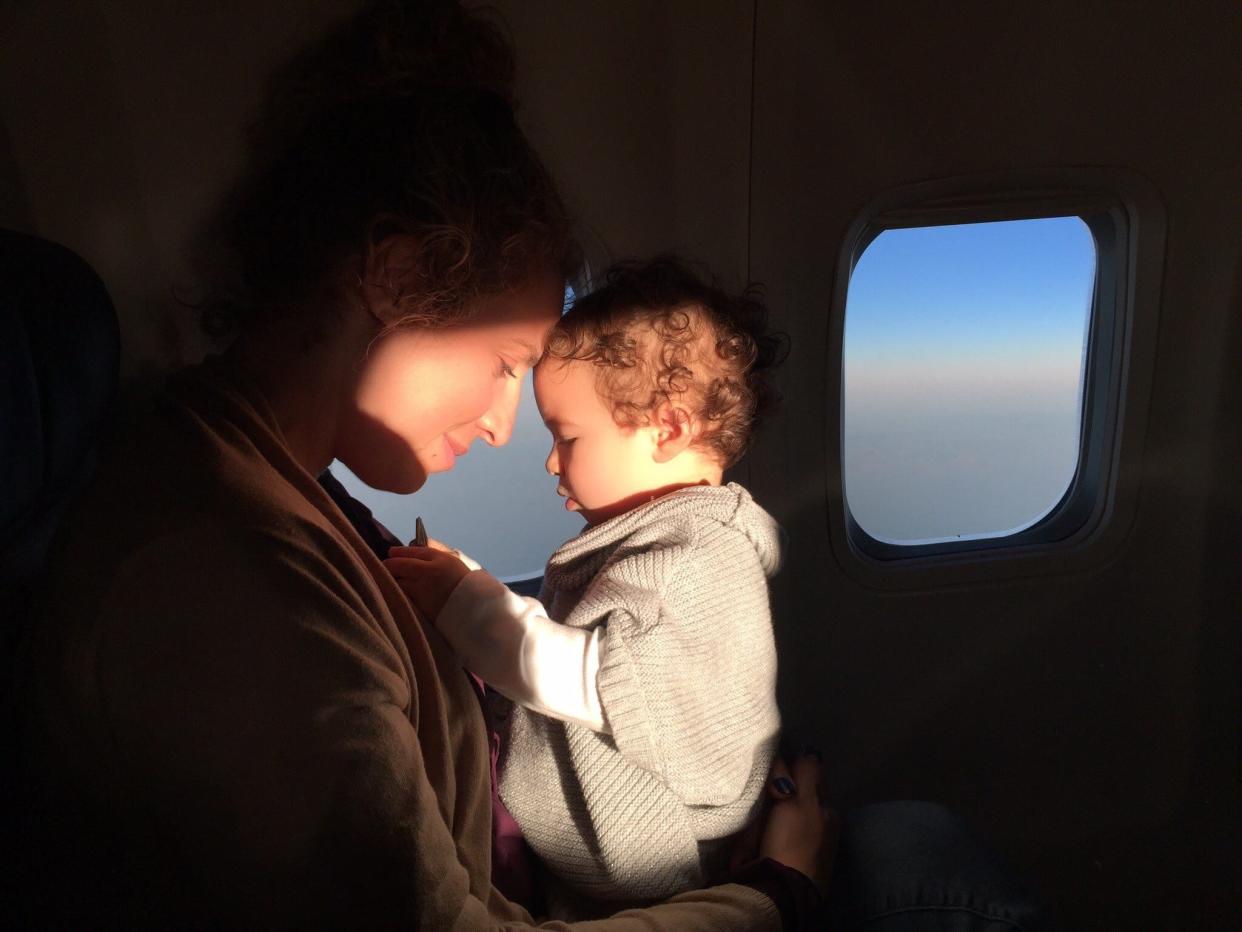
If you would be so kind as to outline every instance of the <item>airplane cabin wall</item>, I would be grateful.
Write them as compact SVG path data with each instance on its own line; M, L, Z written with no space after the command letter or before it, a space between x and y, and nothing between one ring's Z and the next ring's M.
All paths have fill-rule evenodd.
M1055 898L1065 928L1209 928L1238 908L1239 618L1232 568L1238 559L1237 420L1239 273L1242 250L1242 138L1236 109L1242 86L1242 46L1236 5L1081 4L1077 3L920 5L801 4L758 2L750 273L765 281L793 336L794 354L784 372L785 406L752 457L753 486L791 531L789 560L776 585L787 718L828 747L830 798L843 804L910 796L941 800L986 831ZM1156 187L1168 213L1164 281L1149 398L1134 378L1127 404L1150 404L1142 456L1123 466L1118 482L1138 488L1138 509L1123 543L1086 572L1054 561L1040 576L1011 579L1001 560L986 582L900 591L869 588L832 549L827 506L842 490L823 481L833 450L825 405L832 295L839 250L850 225L872 198L901 185L972 174L1060 166L1100 166L1140 173Z
M523 123L559 181L572 212L577 216L589 266L597 272L612 259L671 251L683 252L708 266L724 283L740 285L746 277L753 5L739 0L682 0L672 3L649 0L620 4L608 0L544 3L504 0L495 4L511 27L517 50Z
M22 198L0 218L0 223L62 243L82 255L102 277L117 308L123 339L122 378L129 382L195 361L210 348L199 332L194 314L178 302L178 295L192 297L196 281L189 253L191 236L213 209L241 163L241 133L271 68L351 9L352 4L336 0L288 4L259 4L230 0L214 4L114 3L103 0L20 0L7 6L0 21L0 122L7 129L15 177L6 172L0 180Z

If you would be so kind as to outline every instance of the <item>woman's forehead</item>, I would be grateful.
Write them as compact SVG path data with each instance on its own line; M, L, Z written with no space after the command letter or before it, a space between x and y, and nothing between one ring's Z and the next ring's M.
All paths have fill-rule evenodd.
M504 354L512 362L533 367L543 355L549 334L558 316L526 303L502 304L489 303L465 319L441 331L445 338L470 343L477 347Z
M546 340L546 331L544 342L536 341L522 335L512 335L504 339L503 350L514 359L528 368L534 368L541 360Z

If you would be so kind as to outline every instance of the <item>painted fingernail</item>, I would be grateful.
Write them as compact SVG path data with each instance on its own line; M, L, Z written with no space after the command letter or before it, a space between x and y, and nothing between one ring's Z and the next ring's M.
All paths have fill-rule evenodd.
M778 792L785 796L792 796L796 792L796 788L793 782L788 778L784 776L775 778L774 785Z

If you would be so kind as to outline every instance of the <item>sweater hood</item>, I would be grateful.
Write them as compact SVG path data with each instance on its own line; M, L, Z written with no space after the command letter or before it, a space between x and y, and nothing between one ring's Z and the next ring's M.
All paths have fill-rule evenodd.
M630 551L645 549L657 541L667 541L672 533L679 531L692 536L697 521L708 520L733 529L750 543L765 574L771 578L780 566L782 532L774 518L755 502L747 490L735 482L719 486L694 486L680 489L593 527L589 527L560 547L551 557L545 571L545 580L558 588L575 589L586 585L599 571L607 560Z

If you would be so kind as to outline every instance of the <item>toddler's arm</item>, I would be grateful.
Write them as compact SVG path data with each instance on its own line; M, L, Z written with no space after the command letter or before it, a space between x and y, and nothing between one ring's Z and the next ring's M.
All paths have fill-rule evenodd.
M424 617L430 618L468 668L506 696L532 710L560 720L578 724L608 734L598 693L599 633L565 626L550 620L538 600L518 596L472 561L473 570L457 558L462 555L431 548L395 547L384 563Z
M538 713L607 733L598 692L599 632L571 628L551 620L539 600L517 595L484 570L468 573L452 592L434 622L470 670L511 699Z

